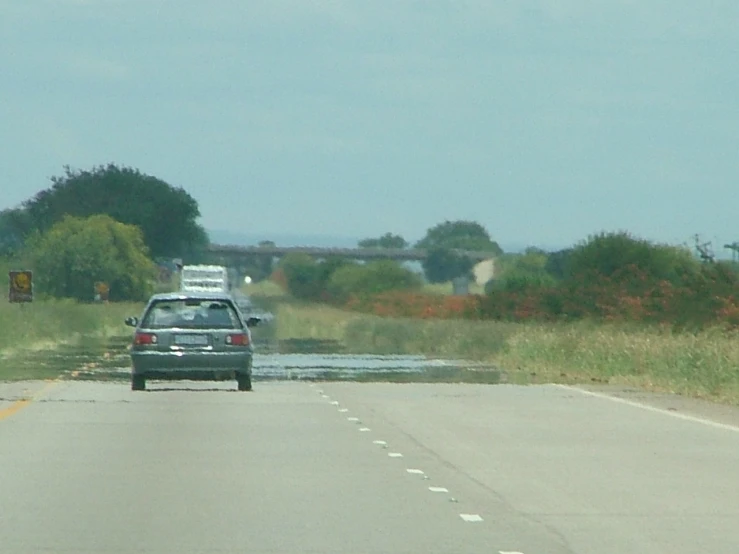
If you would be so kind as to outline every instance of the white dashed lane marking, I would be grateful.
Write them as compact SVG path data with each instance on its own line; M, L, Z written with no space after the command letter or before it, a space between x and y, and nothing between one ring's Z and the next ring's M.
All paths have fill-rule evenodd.
M472 523L484 521L480 514L458 514L463 521ZM423 470L415 468L406 468L407 474L422 475L426 480L428 477ZM448 489L444 487L428 487L428 491L436 493L449 493ZM387 457L394 458L402 458L403 454L399 452L389 452ZM387 442L383 440L374 440L373 443L387 449ZM359 417L347 417L348 422L360 423ZM499 554L523 554L523 553L515 551L499 551ZM367 427L360 427L359 432L368 432L372 430ZM330 396L324 394L322 390L316 391L326 399L330 399ZM337 412L346 413L349 411L347 408L340 408ZM331 405L338 406L339 401L331 401Z
M522 552L516 551L499 551L499 554L523 554Z

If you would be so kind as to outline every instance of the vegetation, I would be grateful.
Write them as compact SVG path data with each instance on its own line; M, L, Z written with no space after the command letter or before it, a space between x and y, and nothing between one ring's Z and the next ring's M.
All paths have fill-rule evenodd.
M126 317L140 314L143 308L143 303L81 303L71 300L47 300L24 304L9 304L6 299L0 299L0 328L4 330L0 335L0 359L9 359L23 350L52 348L60 343L78 340L83 336L112 336L124 334L131 331L122 323Z
M447 298L428 292L384 292L370 296L351 296L342 306L350 309L391 317L442 318L524 322L570 322L575 321L652 323L694 331L717 325L739 327L739 273L735 264L712 261L700 263L687 249L649 243L622 233L596 235L567 251L555 253L556 263L550 264L549 254L532 248L521 255L503 255L499 260L498 276L486 286L486 294ZM558 274L551 272L553 264Z
M327 299L336 306L297 303L288 296L271 298L279 338L336 340L344 344L347 351L386 354L420 354L478 360L504 370L511 381L525 383L554 382L576 383L589 382L621 384L739 403L739 273L736 265L703 257L701 261L685 248L651 243L621 232L595 235L575 246L552 254L533 248L520 255L503 255L498 258L498 275L485 294L458 296L439 293L437 284L409 290L390 289L372 294L355 294Z
M421 277L391 260L378 260L363 265L357 264L348 264L338 268L331 274L327 286L327 290L333 299L346 300L353 295L372 295L395 290L419 290L422 284Z
M154 265L148 257L148 251L144 243L141 231L136 227L120 223L105 215L98 215L87 218L65 217L49 229L46 233L33 236L28 242L26 251L35 275L37 289L44 294L59 298L70 298L82 301L90 301L94 299L96 282L106 283L109 288L109 299L115 301L143 301L151 294L155 273Z
M295 298L305 300L320 300L338 303L344 302L354 295L367 296L393 290L418 290L422 284L420 276L391 260L381 260L362 264L340 258L332 258L319 262L304 254L290 254L281 261L273 278L278 283Z
M359 241L358 246L361 248L374 248L397 249L403 249L407 247L408 243L402 236L388 232L380 237L378 238L370 238Z
M668 328L635 323L596 323L581 321L568 323L479 321L382 317L343 310L325 305L308 304L271 296L271 307L276 313L276 336L281 339L315 339L340 341L348 352L384 354L415 354L482 361L505 372L512 383L607 383L642 387L648 390L671 392L725 402L739 405L739 332L726 332L715 328L701 333L674 332Z
M486 292L502 291L511 292L522 291L534 287L541 287L554 285L558 279L548 271L547 266L549 256L545 251L535 248L529 248L522 255L505 254L496 259L498 276L487 284Z
M64 175L52 178L52 187L41 191L18 208L0 212L0 254L16 254L22 250L25 240L35 232L46 232L66 216L87 217L92 215L105 214L119 222L140 227L152 257L185 257L193 259L201 255L208 242L207 233L196 221L200 214L197 202L183 189L174 187L158 178L144 174L135 169L110 164L83 171L74 171L66 166Z
M479 223L461 220L459 221L446 221L429 229L424 238L417 243L415 247L429 251L427 257L423 263L424 272L428 281L438 283L469 275L474 263L456 250L485 251L495 256L502 254L502 250L498 244L492 240L486 229Z

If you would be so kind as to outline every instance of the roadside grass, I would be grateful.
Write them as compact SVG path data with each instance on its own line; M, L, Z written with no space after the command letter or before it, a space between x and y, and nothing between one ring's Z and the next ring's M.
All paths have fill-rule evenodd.
M594 383L632 386L654 391L669 392L739 405L739 332L730 332L716 328L697 333L676 332L666 328L637 324L599 324L588 322L564 324L516 323L486 321L394 319L349 312L322 305L295 302L286 297L264 297L254 294L255 300L261 304L266 299L275 315L275 334L278 339L316 339L337 341L343 344L346 352L376 354L417 354L484 362L499 368L507 374L509 383Z
M61 370L39 364L38 370L20 369L24 364L14 363L14 360L43 351L52 351L63 345L82 343L85 339L99 339L130 333L130 329L122 323L127 316L139 315L144 304L134 303L82 304L69 300L40 300L27 304L11 304L6 300L0 300L0 380L11 380L23 378L45 378L54 377L60 374Z
M241 289L244 293L250 296L258 296L262 298L267 297L275 297L279 298L287 296L286 295L285 291L276 283L268 279L247 285L243 285Z

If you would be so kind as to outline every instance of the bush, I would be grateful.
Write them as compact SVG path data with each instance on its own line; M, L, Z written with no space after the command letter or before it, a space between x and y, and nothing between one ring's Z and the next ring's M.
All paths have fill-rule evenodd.
M498 276L486 284L486 293L491 293L495 291L524 291L531 288L540 288L553 286L556 282L556 278L547 271L546 266L548 258L547 253L536 249L528 249L523 255L507 255L501 256L500 270Z
M96 282L103 282L109 285L109 299L115 301L143 301L151 294L156 273L155 265L148 257L148 250L144 243L141 231L136 227L120 223L105 215L97 215L86 218L66 217L43 234L35 234L27 244L27 254L34 272L34 279L40 292L58 298L69 298L85 301L93 301Z
M631 267L635 268L651 282L666 280L674 284L680 284L690 279L700 271L700 264L690 251L684 248L652 243L646 240L635 238L624 232L617 233L603 233L592 236L585 242L572 249L567 259L567 270L564 279L575 279L582 281L589 277L615 277L619 275L630 278L630 274L623 272L624 268Z
M362 295L377 294L388 291L397 290L418 290L422 285L422 281L419 275L402 266L396 262L388 260L372 261L364 265L354 264L346 265L334 271L328 283L327 290L330 295L337 300L344 301L352 295Z
M283 280L289 293L296 298L307 300L328 300L327 286L334 272L345 266L355 264L342 258L330 258L319 263L306 254L288 254L280 263L277 268L275 278Z

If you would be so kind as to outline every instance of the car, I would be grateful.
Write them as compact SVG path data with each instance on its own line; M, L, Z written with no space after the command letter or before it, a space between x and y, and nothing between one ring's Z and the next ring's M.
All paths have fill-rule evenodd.
M130 351L132 367L131 378L131 389L135 391L145 390L147 379L176 380L216 381L236 379L239 391L252 391L252 367L253 347L250 329L259 323L259 317L245 317L236 305L230 294L223 292L180 292L154 294L148 301L140 317L129 317L124 322L135 329Z

